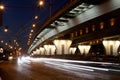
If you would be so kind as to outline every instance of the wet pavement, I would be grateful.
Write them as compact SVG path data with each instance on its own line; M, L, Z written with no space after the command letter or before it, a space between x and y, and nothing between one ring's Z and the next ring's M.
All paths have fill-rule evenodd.
M27 59L19 59L16 61L9 62L9 61L0 62L0 74L1 80L120 80L120 74L119 69L114 69L114 71L109 71L111 70L107 68L95 67L93 65L93 67L86 65L77 64L73 62L63 61L51 59L44 59L40 58L36 59L31 59L25 58Z

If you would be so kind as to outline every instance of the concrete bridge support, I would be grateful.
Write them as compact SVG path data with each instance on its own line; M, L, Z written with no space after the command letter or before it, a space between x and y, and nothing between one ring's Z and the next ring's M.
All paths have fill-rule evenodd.
M77 48L75 47L70 47L69 52L71 54L75 54L75 52Z
M56 49L55 45L44 45L45 51L46 51L46 55L55 55L55 49Z
M72 42L71 40L54 40L53 42L55 45L57 49L56 52L57 55L68 54L69 54L69 49Z
M36 49L36 54L39 55L40 55L40 50L38 49Z
M106 55L112 55L117 56L118 54L118 48L120 45L120 41L116 40L104 40L103 42L104 48L105 46Z
M91 47L90 45L78 45L78 47L82 55L84 54L87 55L88 54Z
M44 55L45 53L45 49L43 47L39 47L40 53L40 55Z

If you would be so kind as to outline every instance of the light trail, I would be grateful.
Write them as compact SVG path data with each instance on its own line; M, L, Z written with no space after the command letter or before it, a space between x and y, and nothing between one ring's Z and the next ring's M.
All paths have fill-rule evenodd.
M77 71L78 70L93 71L97 70L100 71L109 71L120 72L120 70L107 68L103 68L90 66L86 65L88 66L77 64L75 63L79 63L90 64L88 63L92 64L95 64L108 65L106 66L111 65L115 65L119 66L119 64L115 63L100 62L86 61L71 60L61 59L46 58L31 58L27 57L25 58L24 56L23 61L29 62L30 61L31 61L39 63L41 62L46 64L49 65L55 66L57 68L58 66L58 68L75 70Z
M120 73L120 70L107 68L96 67L83 65L86 64L91 63L96 64L94 63L98 64L97 63L107 65L111 64L109 65L113 65L116 63L106 63L104 64L104 62L99 62L85 61L69 60L61 59L45 58L36 58L24 57L20 59L19 58L20 65L18 66L18 70L21 71L22 67L26 67L30 68L33 66L31 65L36 65L40 66L41 65L51 68L64 72L68 74L80 77L82 77L94 80L95 78L96 80L96 77L103 80L103 79L110 80L111 78L111 72L115 72ZM83 64L77 64L79 63L85 63ZM119 66L118 63L117 65Z
M70 63L79 63L90 64L94 64L105 65L109 66L107 65L111 65L114 66L112 65L116 66L120 66L120 64L116 63L103 62L99 62L89 61L82 61L78 60L80 61L76 60L71 60L61 59L47 58L31 58L31 60L36 61L47 61L45 60L52 61L56 61Z

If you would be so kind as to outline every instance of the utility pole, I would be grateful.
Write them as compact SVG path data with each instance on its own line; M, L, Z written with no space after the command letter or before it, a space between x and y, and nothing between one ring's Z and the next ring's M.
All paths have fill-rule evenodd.
M52 16L52 0L50 0L50 5L49 3L50 9L50 19Z

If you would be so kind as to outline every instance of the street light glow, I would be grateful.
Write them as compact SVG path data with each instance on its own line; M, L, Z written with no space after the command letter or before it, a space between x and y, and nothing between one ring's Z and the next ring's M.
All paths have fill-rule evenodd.
M6 28L5 27L4 32L8 32L8 29Z
M40 6L43 6L44 5L44 1L42 0L40 0L39 3Z
M3 41L2 39L1 43L5 42Z
M31 30L31 33L35 31L33 30Z
M34 24L31 26L35 27L37 25Z
M4 10L5 7L2 5L0 5L0 10Z
M31 32L29 35L32 36Z
M36 19L38 19L38 16L33 17Z
M14 47L10 46L10 50L11 49Z

